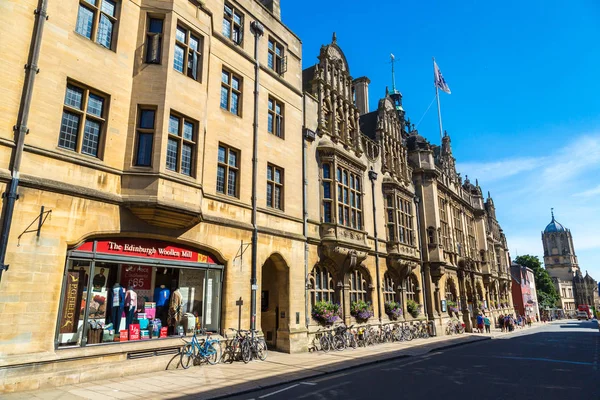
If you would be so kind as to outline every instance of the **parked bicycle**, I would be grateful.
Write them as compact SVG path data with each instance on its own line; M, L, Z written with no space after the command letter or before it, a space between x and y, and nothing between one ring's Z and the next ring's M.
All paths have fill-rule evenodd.
M205 361L212 365L219 363L221 359L222 353L221 345L219 340L211 338L211 332L200 331L207 336L204 338L198 339L195 331L190 343L183 339L185 343L180 352L180 360L181 366L185 369L187 369L197 361Z
M241 357L243 362L247 364L250 360L258 358L263 362L267 357L267 347L266 342L262 336L258 336L259 331L253 330L255 331L248 330L250 331L243 331L244 335L243 339L240 343Z

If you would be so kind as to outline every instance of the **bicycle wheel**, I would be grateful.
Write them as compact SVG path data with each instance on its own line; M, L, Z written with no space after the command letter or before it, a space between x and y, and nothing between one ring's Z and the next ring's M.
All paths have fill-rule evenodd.
M196 355L196 351L195 347L188 343L184 345L180 351L180 363L183 369L188 369L192 364L193 366L193 360L195 359Z
M257 353L258 358L262 361L265 361L267 357L267 346L265 341L263 338L259 338L257 341L256 347Z
M251 346L248 338L241 343L241 356L244 363L248 363L251 359L252 357L252 353Z
M321 348L324 352L329 352L331 349L331 343L328 336L324 335L319 339L319 340Z
M346 345L343 337L339 335L335 335L333 339L333 348L336 350L340 351L344 350Z
M221 361L222 354L222 350L220 342L218 340L214 340L207 344L205 344L206 348L206 359L209 364L214 365Z

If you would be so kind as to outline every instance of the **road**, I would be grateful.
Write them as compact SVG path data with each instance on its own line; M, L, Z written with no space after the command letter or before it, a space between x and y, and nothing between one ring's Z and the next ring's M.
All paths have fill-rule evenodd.
M495 399L594 400L600 399L600 372L598 368L600 353L600 334L596 321L583 321L565 320L533 329L526 329L517 334L427 354L419 357L406 358L345 371L303 382L295 382L230 398L238 400L338 399L426 399L463 400L471 398L479 400Z

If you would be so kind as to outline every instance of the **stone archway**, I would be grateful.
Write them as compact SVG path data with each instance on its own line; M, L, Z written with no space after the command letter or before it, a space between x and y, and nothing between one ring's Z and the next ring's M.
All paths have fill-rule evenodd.
M260 288L261 292L260 303L260 315L261 329L265 336L265 339L269 348L282 351L289 352L290 348L289 337L289 331L290 319L289 310L290 306L289 295L289 267L283 258L278 254L272 254L265 262L261 269L261 281Z

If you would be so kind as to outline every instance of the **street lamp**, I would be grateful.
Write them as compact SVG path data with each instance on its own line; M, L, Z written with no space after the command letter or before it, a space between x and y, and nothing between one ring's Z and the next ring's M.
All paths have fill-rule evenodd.
M381 303L380 298L380 289L381 287L380 278L379 255L378 246L377 219L376 210L375 185L378 175L371 166L371 168L368 173L369 180L371 181L372 195L372 204L373 222L374 232L375 252L376 274L377 285L376 286L377 294L378 317L380 324L382 319Z

